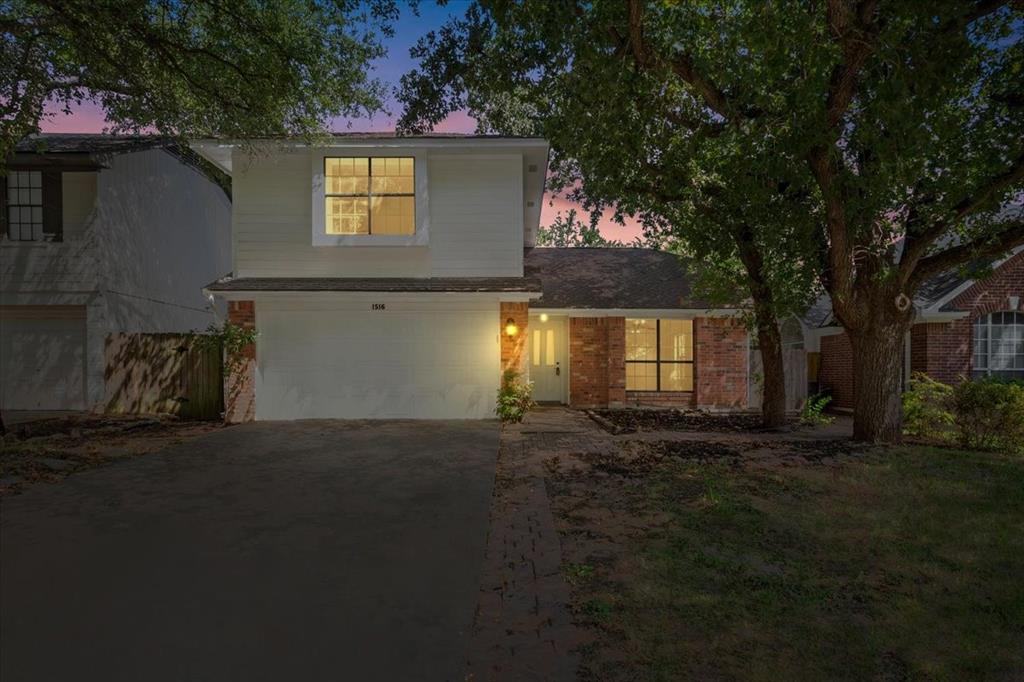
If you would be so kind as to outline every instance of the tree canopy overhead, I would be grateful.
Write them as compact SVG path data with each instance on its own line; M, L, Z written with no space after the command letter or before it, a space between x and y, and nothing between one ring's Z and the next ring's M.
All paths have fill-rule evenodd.
M724 262L728 236L736 243L734 258L743 261L743 228L750 226L751 258L760 261L771 289L808 277L807 266L831 296L836 316L849 332L855 353L856 436L870 441L899 438L899 385L902 342L914 312L908 305L921 283L933 275L997 256L1024 242L1024 218L1011 206L1024 187L1024 5L1010 0L708 0L682 3L606 0L584 3L478 0L459 18L421 40L416 52L421 66L403 79L404 127L409 130L428 129L453 109L466 108L489 130L539 133L552 139L556 176L567 184L578 174L584 199L645 215L645 222Z
M14 142L37 129L47 110L65 108L84 101L97 101L116 132L132 132L148 129L175 136L254 137L286 134L309 135L320 131L328 118L379 109L385 87L367 76L370 61L385 54L380 39L389 35L399 8L394 0L191 0L0 0L0 156L6 156Z

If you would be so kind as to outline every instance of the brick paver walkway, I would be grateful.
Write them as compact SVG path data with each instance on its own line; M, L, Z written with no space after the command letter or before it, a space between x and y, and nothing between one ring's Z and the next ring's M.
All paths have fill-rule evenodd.
M579 641L567 607L569 593L561 571L561 549L545 488L543 462L561 452L608 448L612 439L583 414L560 408L548 408L532 411L524 424L506 427L502 435L479 600L467 660L466 681L542 680L556 682L575 680L578 660L572 649Z

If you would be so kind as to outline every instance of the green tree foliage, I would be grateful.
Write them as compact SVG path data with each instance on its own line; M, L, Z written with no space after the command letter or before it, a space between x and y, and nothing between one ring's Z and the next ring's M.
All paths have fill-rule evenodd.
M398 10L395 0L193 0L0 0L0 158L6 157L14 143L37 129L47 107L60 108L87 101L100 103L115 132L132 132L151 129L172 136L256 137L289 134L309 136L321 130L327 118L379 109L384 87L366 76L369 63L384 54L380 37L389 35Z
M552 247L602 247L621 246L621 242L607 239L602 235L594 222L588 225L578 218L576 209L569 209L564 215L559 213L549 226L539 228L537 236L537 245Z
M454 109L467 107L484 130L516 134L540 134L552 142L550 185L564 190L593 213L606 209L639 217L649 242L704 263L700 285L714 302L752 301L764 361L765 423L776 426L784 421L785 400L778 318L804 309L813 294L818 254L809 235L813 225L810 180L802 169L795 169L769 131L775 122L766 119L757 123L759 148L744 144L751 131L706 106L699 89L678 74L666 61L679 40L697 40L708 21L690 26L688 4L655 3L650 18L635 18L628 3L604 1L581 6L541 2L480 1L436 33L425 35L414 52L421 66L403 78L400 98L406 106L401 125L410 132L429 129ZM637 44L630 36L634 19L656 43Z
M1000 255L1024 240L1024 218L1009 206L1024 189L1024 7L1008 0L828 0L814 4L795 0L708 0L680 3L600 0L587 4L477 0L460 19L423 38L415 52L421 66L403 79L404 125L409 131L431 127L453 109L467 108L486 130L543 134L552 141L556 184L583 178L579 191L587 208L609 204L641 216L647 229L727 273L741 273L753 300L763 347L771 318L796 307L818 284L830 294L835 314L851 336L856 377L855 436L865 440L897 440L900 435L900 357L915 292L928 277Z

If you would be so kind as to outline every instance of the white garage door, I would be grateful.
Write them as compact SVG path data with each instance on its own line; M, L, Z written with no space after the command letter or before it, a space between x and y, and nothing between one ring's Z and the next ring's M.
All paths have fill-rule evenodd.
M332 305L274 305L257 302L257 346L256 419L343 418L492 418L500 371L498 303L468 305L388 301L375 311L372 301Z
M85 367L86 329L85 308L81 306L4 306L0 311L0 388L4 410L85 410Z

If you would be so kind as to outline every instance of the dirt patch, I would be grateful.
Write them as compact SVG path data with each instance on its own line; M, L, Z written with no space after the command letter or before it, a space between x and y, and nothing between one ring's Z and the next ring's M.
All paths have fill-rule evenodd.
M564 454L546 460L546 483L556 526L562 538L563 574L571 592L570 609L587 643L581 650L580 680L638 680L636 650L639 623L669 640L699 642L704 634L680 614L638 607L633 592L650 578L649 548L668 543L677 531L680 513L700 513L702 509L720 504L720 477L729 473L759 472L755 476L772 476L771 471L827 470L827 465L860 459L868 450L842 439L811 441L735 437L725 441L657 441L625 440L604 451Z
M723 433L764 432L759 414L714 414L696 410L610 409L592 410L587 413L604 429L613 434L631 433L639 431L678 431ZM790 429L796 428L797 424L796 420L792 420L785 428Z
M122 459L145 455L223 427L219 422L186 422L168 417L115 417L91 416L65 417L20 424L12 428L0 441L0 496L18 494L34 484L59 482L70 474L94 468Z

